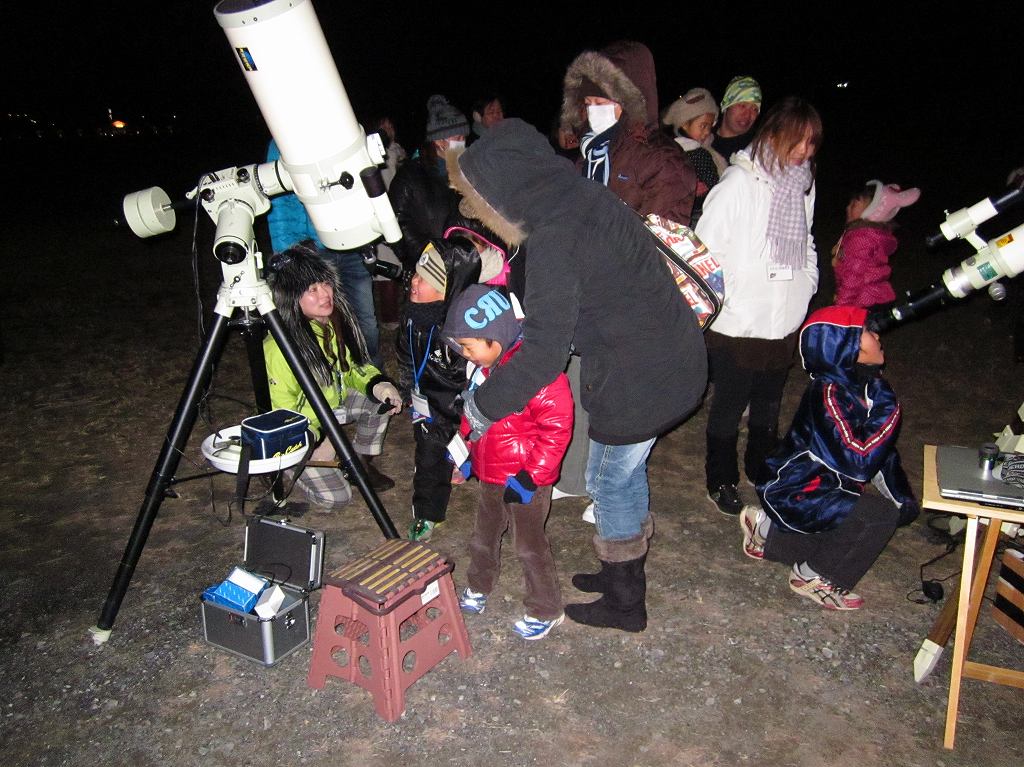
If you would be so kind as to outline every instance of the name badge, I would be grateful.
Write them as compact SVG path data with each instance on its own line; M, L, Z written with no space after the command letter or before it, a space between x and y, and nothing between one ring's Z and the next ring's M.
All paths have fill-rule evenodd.
M412 420L414 424L424 422L431 422L432 418L429 404L426 398L415 390L411 394L411 400L412 404L411 411Z
M456 467L462 466L469 457L469 451L468 447L460 434L456 434L447 446L448 453Z
M767 278L769 282L782 281L789 281L793 279L793 270L791 266L778 264L769 264L767 268Z

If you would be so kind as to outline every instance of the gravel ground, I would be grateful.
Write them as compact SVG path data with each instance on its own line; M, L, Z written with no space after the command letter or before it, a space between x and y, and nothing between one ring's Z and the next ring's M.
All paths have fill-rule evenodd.
M369 692L335 679L318 692L306 687L309 645L269 669L216 648L202 640L198 595L242 558L243 518L230 504L234 477L222 475L176 485L179 498L164 501L108 643L97 648L87 634L100 612L198 343L190 263L191 220L166 238L144 242L106 229L83 215L56 224L25 204L18 224L0 233L8 261L3 313L5 399L1 407L5 443L15 447L0 466L0 530L4 539L0 678L5 692L0 720L0 763L10 765L136 764L141 765L451 764L686 765L1020 765L1023 753L1020 691L973 681L964 684L956 751L942 750L950 650L924 684L913 682L912 660L941 606L914 603L921 565L945 548L929 514L900 532L858 588L868 605L858 613L828 614L789 593L783 567L744 558L736 522L714 511L702 491L704 410L658 443L649 465L657 532L648 562L650 626L638 636L566 623L541 642L524 643L510 631L521 611L521 574L511 553L488 612L466 619L474 653L467 660L452 655L408 690L404 717L392 725L376 717ZM913 485L920 489L922 444L945 442L975 445L1006 424L1021 399L1011 352L1008 311L979 296L886 338L891 377L907 412L900 445ZM554 502L549 528L567 601L579 600L568 579L596 565L580 498ZM310 512L300 523L327 532L327 567L336 567L378 545L382 536L360 499L340 513ZM210 408L213 425L237 423L252 399L243 345L234 337L217 372ZM382 499L400 531L408 525L412 439L402 420L391 428L379 466L398 482ZM460 586L473 519L475 485L457 487L447 521L431 544L453 557ZM972 654L988 663L1021 666L1021 646L993 622L984 608ZM205 219L199 226L200 292L208 299L219 278ZM937 276L940 264L916 260L898 268L898 287L912 289ZM201 472L199 443L213 426L198 424L178 476ZM837 196L817 229L824 252L836 236ZM801 371L792 371L782 418L790 419L805 381ZM927 577L946 578L959 570L960 549L926 570ZM818 304L831 292L825 275ZM151 176L125 190L161 181ZM907 229L907 243L926 233ZM320 594L310 597L314 621Z

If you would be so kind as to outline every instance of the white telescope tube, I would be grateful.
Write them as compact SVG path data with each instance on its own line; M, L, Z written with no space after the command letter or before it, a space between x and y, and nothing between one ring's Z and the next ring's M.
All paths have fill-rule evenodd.
M233 49L265 121L280 150L282 164L290 179L292 188L303 203L321 240L329 248L346 250L356 248L384 236L391 243L401 237L389 200L370 200L360 180L361 171L376 164L369 153L364 132L358 124L310 0L220 0L214 12Z

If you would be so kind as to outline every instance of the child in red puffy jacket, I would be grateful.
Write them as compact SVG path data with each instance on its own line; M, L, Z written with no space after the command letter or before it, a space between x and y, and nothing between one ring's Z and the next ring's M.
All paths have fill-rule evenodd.
M474 532L470 544L471 560L460 604L464 612L482 613L500 571L500 545L505 532L511 528L514 545L524 573L526 615L512 626L514 631L527 640L541 639L564 620L560 588L553 556L544 529L550 509L551 492L573 429L573 401L567 377L563 373L535 394L523 409L489 425L481 435L473 430L463 416L460 433L469 444L471 472L480 479L480 495ZM452 301L444 326L443 338L479 369L471 378L470 390L495 367L506 364L521 346L521 327L509 300L502 292L484 285L472 285Z
M889 259L898 246L893 220L900 209L916 202L921 190L914 188L903 190L897 185L873 180L851 198L846 208L847 226L832 252L836 286L835 304L873 309L895 301L896 295L889 281L891 270Z

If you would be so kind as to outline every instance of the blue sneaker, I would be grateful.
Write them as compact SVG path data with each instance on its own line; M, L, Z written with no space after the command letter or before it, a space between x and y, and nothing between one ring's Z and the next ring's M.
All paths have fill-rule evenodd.
M459 601L460 609L464 612L474 614L480 614L484 612L486 605L488 595L476 592L466 586Z
M517 634L527 640L535 640L543 638L554 628L562 623L565 617L564 613L551 620L542 620L526 615L520 620L515 622L513 629Z

